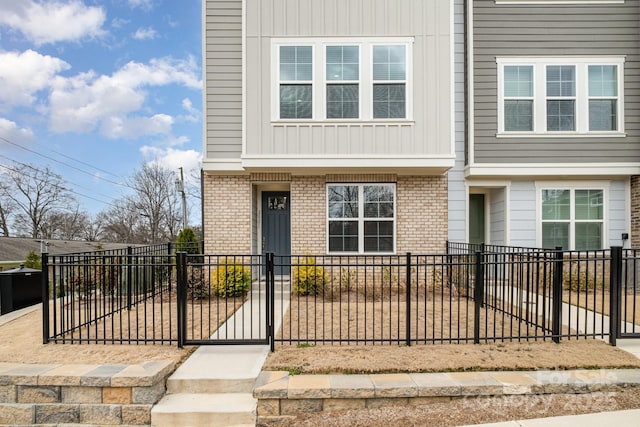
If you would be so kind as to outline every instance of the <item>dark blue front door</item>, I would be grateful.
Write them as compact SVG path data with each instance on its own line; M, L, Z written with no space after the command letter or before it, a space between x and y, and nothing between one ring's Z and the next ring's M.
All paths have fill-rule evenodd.
M290 229L291 225L290 214L290 192L262 192L262 239L263 253L272 252L276 255L275 261L276 265L275 274L283 274L288 275L290 270L288 264L290 264L291 244L291 233Z

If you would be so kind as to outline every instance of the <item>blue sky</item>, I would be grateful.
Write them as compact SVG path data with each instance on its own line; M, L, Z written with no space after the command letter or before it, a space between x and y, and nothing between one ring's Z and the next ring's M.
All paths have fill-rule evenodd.
M157 162L173 170L183 167L187 176L199 175L202 141L201 0L0 0L0 165L15 161L50 167L68 181L82 208L92 213L107 209L109 203L126 193L128 189L118 185L144 162ZM192 218L199 214L199 208L192 206Z

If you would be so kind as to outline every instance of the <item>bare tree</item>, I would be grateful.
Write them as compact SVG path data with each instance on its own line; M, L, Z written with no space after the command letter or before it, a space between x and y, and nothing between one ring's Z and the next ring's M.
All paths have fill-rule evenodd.
M41 169L34 166L29 166L25 168L7 168L6 178L9 184L9 188L0 188L2 198L14 203L16 212L15 219L16 228L24 234L29 235L34 238L41 236L46 219L55 212L63 212L76 201L72 194L66 187L66 183L61 176L55 173L48 167Z
M0 174L0 228L2 231L4 237L10 237L10 232L9 223L12 217L15 212L15 203L10 199L6 196L6 192L10 190L10 185L6 175Z
M81 211L79 205L76 205L75 209L66 212L62 211L56 211L48 215L42 227L41 237L49 239L80 240L84 238L85 230L89 227L90 221L88 213Z
M174 239L180 227L179 201L174 189L174 177L173 172L155 163L143 164L140 170L136 171L128 182L129 186L134 189L134 193L128 199L141 217L143 217L149 233L149 243L157 243Z

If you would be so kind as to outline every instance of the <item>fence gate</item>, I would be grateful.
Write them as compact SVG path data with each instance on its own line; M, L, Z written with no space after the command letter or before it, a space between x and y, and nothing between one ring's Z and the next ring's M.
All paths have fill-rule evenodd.
M617 338L640 338L640 284L637 283L640 279L640 250L632 249L612 248L612 258L611 263L613 289L619 290L611 293L612 307L617 307L617 316L614 320L619 326L617 333Z
M259 345L272 343L273 330L274 272L274 254L258 255L197 255L178 253L176 259L178 290L178 346L191 345Z

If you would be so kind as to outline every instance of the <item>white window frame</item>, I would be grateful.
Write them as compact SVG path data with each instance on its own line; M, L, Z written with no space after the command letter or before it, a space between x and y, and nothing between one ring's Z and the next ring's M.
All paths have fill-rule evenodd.
M362 44L358 43L349 44L343 43L324 43L322 47L323 53L323 73L322 73L324 89L323 93L325 97L323 106L324 116L327 120L349 121L358 120L362 117L362 94L363 90L362 85ZM354 46L358 48L358 80L329 80L326 73L327 65L327 47L331 46L342 46L340 47ZM328 85L345 85L348 84L358 84L358 118L327 118L327 102L326 95Z
M395 183L382 182L362 183L347 182L345 183L327 183L325 192L326 194L325 206L326 218L326 252L329 254L347 254L389 255L396 253L397 237L397 188ZM345 219L337 218L331 218L329 215L329 188L333 186L349 186L358 187L358 217ZM393 191L393 216L391 219L387 218L370 218L364 216L364 186L382 186L391 187ZM390 252L366 252L364 249L364 224L367 220L372 221L382 220L392 222L393 226L393 250ZM340 251L330 251L330 246L329 242L330 236L329 229L331 221L358 221L358 251L352 251L348 252Z
M542 216L542 194L543 190L570 190L570 216L568 221L569 225L569 248L562 248L565 250L575 250L575 224L582 222L597 222L594 220L576 220L575 215L575 190L601 190L603 193L603 206L602 231L602 247L606 248L608 244L608 234L609 226L608 213L610 204L609 199L609 182L597 181L590 181L574 182L570 181L564 182L551 182L541 181L535 183L536 199L536 239L538 247L542 247L542 226L543 222L554 222L550 220L543 221Z
M271 122L297 123L314 122L382 122L413 122L413 47L414 39L410 37L367 38L359 37L350 38L274 38L271 42L271 72L273 77L271 83ZM312 106L312 119L280 119L280 98L279 94L280 80L280 46L312 46L313 57ZM359 119L350 118L344 119L336 118L328 119L326 111L326 91L327 85L333 82L326 79L326 46L359 46ZM397 83L405 82L405 118L373 118L373 46L381 45L405 45L406 73L405 80Z
M624 67L625 57L502 57L496 59L497 67L497 96L498 128L497 137L600 137L604 136L621 137L625 136L624 125ZM546 90L546 75L547 65L567 65L576 67L576 78L575 131L547 131ZM533 131L505 131L504 90L504 67L513 65L524 66L533 66L534 80L533 125ZM589 92L588 65L611 65L617 67L617 131L589 131Z

